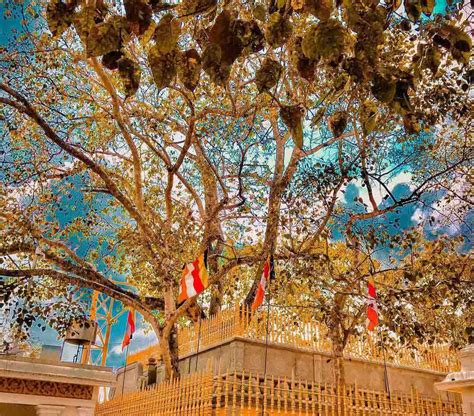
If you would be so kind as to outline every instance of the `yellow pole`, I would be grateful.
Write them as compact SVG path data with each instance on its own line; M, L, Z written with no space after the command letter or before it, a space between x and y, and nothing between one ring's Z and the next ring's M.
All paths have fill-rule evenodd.
M96 319L97 312L98 292L94 290L92 297L90 313L90 317L91 321L95 321ZM83 364L87 364L89 361L91 350L91 344L85 346L83 352L81 362Z
M110 306L107 311L106 320L106 325L107 325L105 337L103 346L102 347L102 356L101 365L104 366L106 365L106 361L108 353L110 339L112 322L112 314L114 303L114 299L110 299Z

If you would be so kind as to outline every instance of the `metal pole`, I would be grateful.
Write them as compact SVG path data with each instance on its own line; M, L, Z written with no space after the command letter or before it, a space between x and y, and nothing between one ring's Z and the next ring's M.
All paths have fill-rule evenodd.
M270 295L271 293L270 288L271 274L271 270L270 273L268 280L268 292L267 307L266 326L265 347L265 351L264 372L264 385L266 382L267 365L268 349L268 345L269 325L270 303ZM265 416L265 407L266 403L262 403L262 416Z
M196 354L195 371L196 372L197 372L198 360L199 351L200 347L201 329L201 317L199 314L198 333L198 341Z
M101 365L104 366L106 365L110 340L111 332L111 328L113 320L112 314L114 303L114 299L112 299L111 298L109 307L106 316L106 323L107 327L106 329L105 340L103 341L102 352L102 356Z
M130 342L127 346L126 351L125 362L123 374L122 391L121 395L123 398L124 390L125 379L126 373L127 363L129 348L129 347Z
M382 337L381 336L383 353L384 367L384 375L385 389L388 397L390 400L390 396L391 396L389 383L387 365L386 360L386 356L384 338Z
M99 293L96 291L94 291L92 297L91 301L90 318L91 321L96 321L97 315L97 308ZM92 345L92 339L89 344L85 346L81 359L81 363L83 364L87 364L91 355Z

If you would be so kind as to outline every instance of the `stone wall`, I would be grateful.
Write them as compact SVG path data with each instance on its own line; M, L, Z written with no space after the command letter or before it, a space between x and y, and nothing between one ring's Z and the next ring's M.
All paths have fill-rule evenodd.
M182 375L206 369L211 361L215 374L235 370L263 374L265 367L265 343L236 337L219 345L211 346L204 349L198 355L192 354L180 358L180 367ZM334 382L332 359L330 354L317 352L275 344L269 344L267 351L267 374L281 377L285 377L330 384ZM434 383L442 380L447 374L430 370L425 370L387 364L387 372L390 390L399 392L410 393L414 387L419 394L436 398L440 394L434 387ZM374 390L385 390L384 364L371 362L360 359L345 359L346 384L353 384L357 383L358 387ZM164 373L163 368L158 368L158 380L163 379ZM448 400L449 394L443 393L442 397Z

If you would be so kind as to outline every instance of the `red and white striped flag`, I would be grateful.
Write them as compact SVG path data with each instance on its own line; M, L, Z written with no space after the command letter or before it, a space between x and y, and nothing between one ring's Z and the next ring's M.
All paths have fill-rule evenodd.
M379 322L378 315L378 311L376 299L376 291L374 281L372 277L368 281L368 287L367 310L367 316L366 325L368 330L373 331L376 326L377 326Z
M207 250L202 254L193 262L185 265L180 283L180 289L178 301L178 305L182 303L187 299L201 293L208 285L207 258Z
M132 338L133 334L135 331L135 312L131 310L129 310L127 319L127 323L126 330L122 343L122 351L129 345Z
M270 258L265 262L262 274L251 308L253 313L263 302L265 295L266 286L268 281L274 277L274 271L273 258Z

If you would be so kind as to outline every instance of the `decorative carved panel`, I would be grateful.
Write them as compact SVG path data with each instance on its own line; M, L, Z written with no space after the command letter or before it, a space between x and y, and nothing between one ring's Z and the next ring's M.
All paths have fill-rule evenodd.
M93 393L93 386L89 386L69 383L65 383L44 381L13 378L6 378L0 377L0 392L43 396L91 400Z

